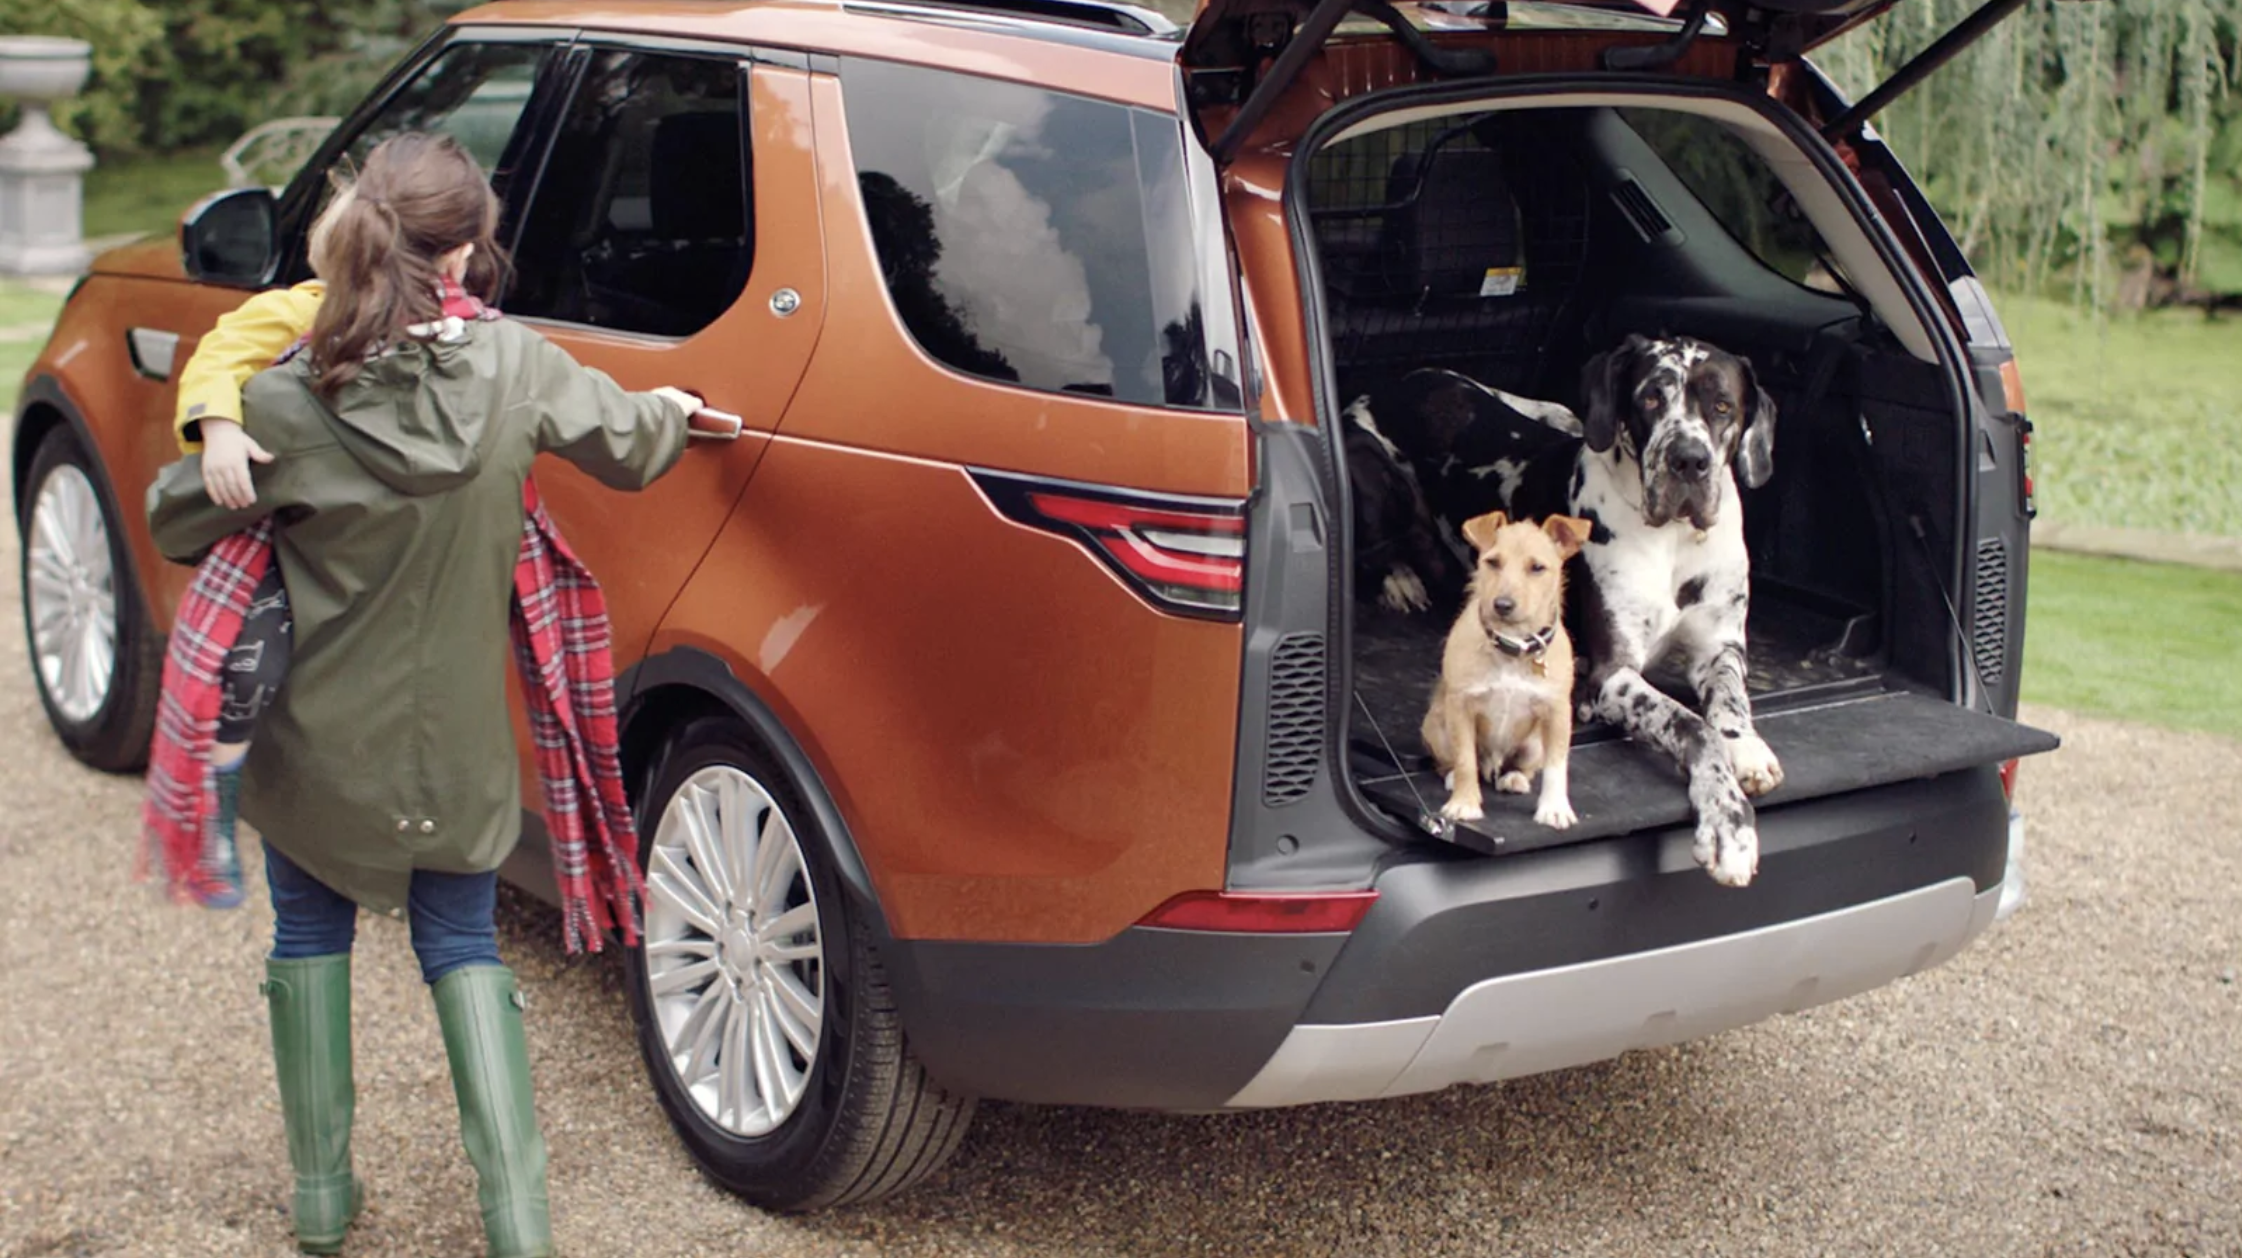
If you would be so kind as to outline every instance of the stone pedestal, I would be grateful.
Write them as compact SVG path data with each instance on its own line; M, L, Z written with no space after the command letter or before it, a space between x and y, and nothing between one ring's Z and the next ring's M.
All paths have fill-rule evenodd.
M57 130L47 112L48 103L77 93L90 69L90 46L83 41L31 36L0 37L0 95L20 101L23 121L0 142L0 273L23 275L74 274L84 269L89 259L82 237L82 181L95 162L87 147Z

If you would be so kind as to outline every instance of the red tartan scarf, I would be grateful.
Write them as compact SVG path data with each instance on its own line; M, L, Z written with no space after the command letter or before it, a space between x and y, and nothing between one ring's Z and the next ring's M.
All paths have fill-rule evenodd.
M620 772L610 626L598 582L573 553L542 506L533 480L524 480L524 534L515 571L511 629L540 776L553 870L562 901L564 938L568 952L601 950L607 930L619 928L626 946L638 942L638 838ZM274 525L269 517L218 542L198 566L179 608L165 660L147 779L142 867L158 862L175 899L199 899L196 890L215 791L212 755L221 701L221 669L247 615L253 592L274 559ZM446 316L497 317L454 288L445 301Z

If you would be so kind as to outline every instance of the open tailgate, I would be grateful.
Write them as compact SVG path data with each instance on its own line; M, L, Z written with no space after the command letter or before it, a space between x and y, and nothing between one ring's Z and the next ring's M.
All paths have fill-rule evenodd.
M1756 803L1762 809L1968 769L2053 750L2060 741L2051 733L1911 691L1879 690L1834 700L1756 713L1755 728L1781 759L1786 777L1782 786ZM1694 818L1683 777L1670 757L1607 730L1603 738L1574 745L1569 760L1571 799L1580 819L1570 830L1554 831L1533 821L1534 796L1486 792L1483 820L1457 825L1442 837L1487 854L1506 854L1620 834L1690 824ZM1370 799L1403 817L1422 817L1427 800L1435 810L1448 793L1428 758L1404 756L1400 772L1390 763L1357 765L1359 786Z

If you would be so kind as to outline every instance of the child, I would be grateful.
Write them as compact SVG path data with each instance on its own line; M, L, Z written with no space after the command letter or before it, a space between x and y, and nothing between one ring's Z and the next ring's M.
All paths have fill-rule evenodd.
M324 294L324 282L314 279L288 289L259 293L222 318L201 341L181 374L175 432L183 453L202 453L202 480L213 503L237 510L255 503L249 463L268 463L272 456L247 435L241 422L241 387L309 332ZM242 903L243 884L236 837L240 772L258 713L286 673L292 626L278 564L271 566L257 588L250 615L223 665L221 720L213 755L215 801L199 871L185 882L188 893L206 907L231 908Z

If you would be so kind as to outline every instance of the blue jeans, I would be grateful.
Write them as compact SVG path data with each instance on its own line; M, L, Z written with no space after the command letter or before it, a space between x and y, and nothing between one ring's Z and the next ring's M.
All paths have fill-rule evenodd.
M426 982L432 985L448 973L469 965L499 965L494 924L496 873L462 874L417 870L411 874L407 905L411 942ZM358 906L316 879L269 844L265 847L267 876L276 919L272 959L279 960L348 953L353 947Z

